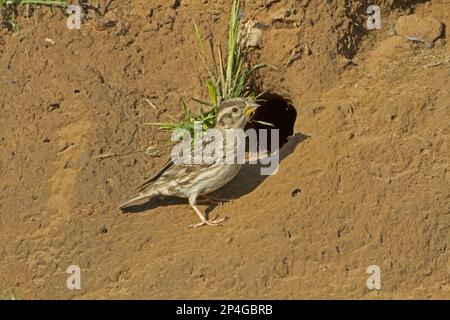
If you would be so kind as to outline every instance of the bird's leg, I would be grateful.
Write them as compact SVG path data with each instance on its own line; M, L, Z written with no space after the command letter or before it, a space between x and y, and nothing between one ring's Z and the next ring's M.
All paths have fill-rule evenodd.
M191 228L195 228L206 225L213 226L220 226L220 223L226 220L226 218L218 219L217 220L214 218L211 220L206 219L204 215L201 212L195 205L197 196L198 195L194 194L189 197L189 203L201 220L203 222L196 224L188 226Z

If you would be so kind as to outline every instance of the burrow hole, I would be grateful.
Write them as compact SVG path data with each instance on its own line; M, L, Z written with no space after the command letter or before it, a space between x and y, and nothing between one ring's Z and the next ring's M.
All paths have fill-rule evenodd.
M255 129L258 133L258 143L260 140L258 129L279 129L279 149L283 146L294 133L294 127L297 115L297 112L291 101L278 94L269 92L263 95L258 103L260 106L256 111L251 122L247 125L246 129ZM277 151L272 149L271 136L269 132L268 137L268 143L267 145L270 152ZM259 123L256 121L259 121L272 124L272 126Z

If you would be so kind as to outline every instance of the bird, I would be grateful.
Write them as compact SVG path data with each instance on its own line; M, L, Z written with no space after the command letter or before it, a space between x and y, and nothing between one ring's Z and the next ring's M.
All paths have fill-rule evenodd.
M199 224L191 224L189 228L195 228L203 226L219 226L227 218L216 219L217 217L209 219L204 215L196 205L198 197L203 197L221 188L235 178L243 165L236 162L231 163L217 160L210 164L202 163L176 163L172 160L169 160L158 173L139 186L137 193L129 198L118 207L122 209L138 201L145 199L149 200L154 197L165 196L173 196L188 199L189 204L201 220ZM244 98L231 98L225 100L219 104L216 122L214 129L218 129L225 136L226 130L244 130L247 124L251 119L259 105ZM246 142L237 138L237 142L234 146L234 151L243 147L241 144Z

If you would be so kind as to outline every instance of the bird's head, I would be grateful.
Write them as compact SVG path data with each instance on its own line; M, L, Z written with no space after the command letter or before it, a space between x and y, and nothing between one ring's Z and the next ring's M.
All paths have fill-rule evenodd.
M244 129L246 125L249 120L253 115L255 111L259 106L258 104L249 101L244 98L233 98L224 101L219 105L217 119L216 123L216 127L224 129Z

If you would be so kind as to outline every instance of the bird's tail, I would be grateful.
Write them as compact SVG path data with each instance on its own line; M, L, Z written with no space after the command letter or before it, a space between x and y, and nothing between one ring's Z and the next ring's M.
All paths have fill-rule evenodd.
M154 194L150 194L147 192L141 192L139 193L134 195L129 198L119 205L119 208L122 209L137 201L148 198L149 198Z

